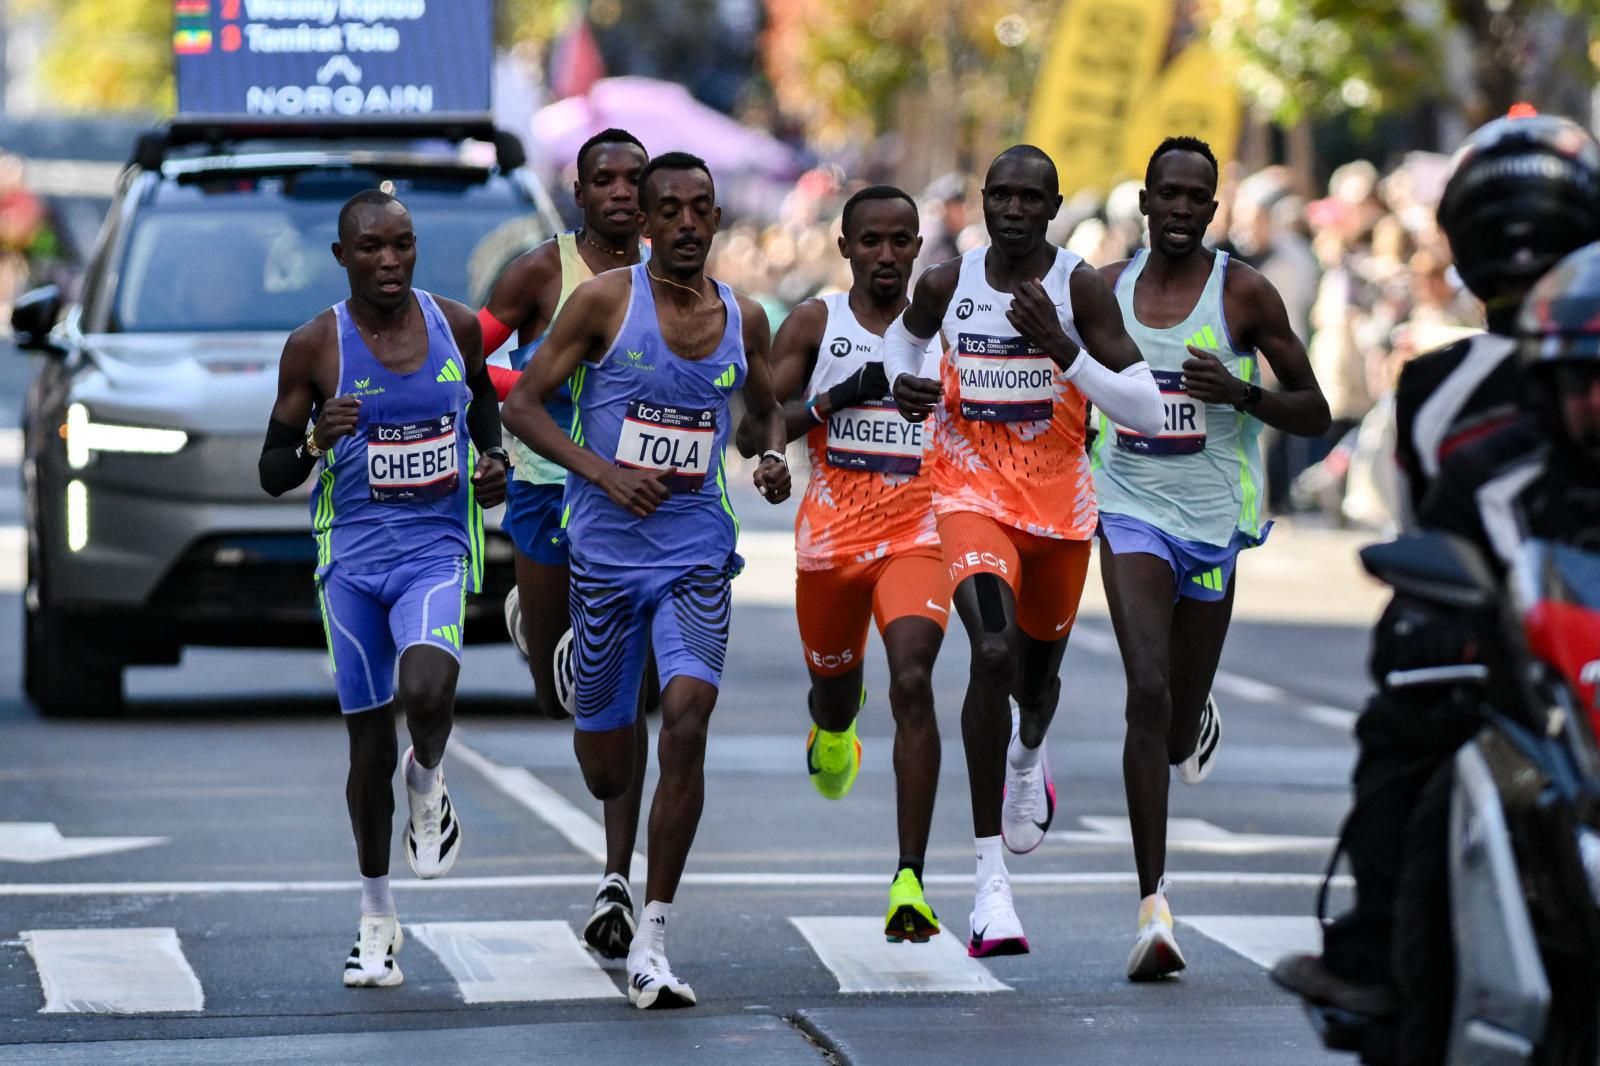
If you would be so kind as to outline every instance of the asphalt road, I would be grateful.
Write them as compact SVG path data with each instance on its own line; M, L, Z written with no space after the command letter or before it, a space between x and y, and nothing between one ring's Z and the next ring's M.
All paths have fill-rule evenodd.
M1032 955L973 962L963 953L972 888L971 834L958 717L967 656L957 628L935 671L945 758L928 867L929 896L946 928L929 946L884 946L879 931L895 854L889 719L880 649L870 649L862 774L848 799L831 804L812 791L803 769L804 677L793 619L785 531L793 506L771 511L749 491L740 498L751 568L737 581L733 644L708 752L706 812L668 937L671 962L701 998L694 1010L645 1015L627 1007L620 965L588 957L576 940L598 877L596 805L572 763L569 726L530 718L524 667L506 645L468 649L448 781L464 829L462 858L448 879L416 882L396 855L395 892L407 934L400 989L349 991L338 977L358 920L355 870L342 793L345 746L323 654L192 650L179 668L130 671L131 711L120 719L41 720L20 694L17 653L0 655L0 1063L300 1063L387 1061L798 1064L969 1064L1000 1054L1021 1063L1295 1065L1346 1061L1321 1049L1296 1006L1265 979L1264 965L1316 937L1310 915L1318 880L1347 801L1350 713L1362 699L1365 628L1380 594L1354 573L1352 536L1284 527L1242 566L1240 608L1217 687L1226 732L1217 772L1203 787L1173 786L1172 902L1189 968L1179 979L1136 987L1122 978L1138 905L1120 779L1122 675L1095 589L1065 664L1064 701L1050 740L1060 807L1051 837L1036 853L1008 861ZM13 435L0 430L0 648L19 648L20 538ZM0 350L0 400L11 423L27 364Z

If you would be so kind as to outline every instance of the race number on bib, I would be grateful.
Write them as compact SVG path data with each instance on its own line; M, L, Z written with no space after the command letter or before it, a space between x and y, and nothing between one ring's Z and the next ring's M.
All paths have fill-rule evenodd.
M997 337L959 332L955 352L961 415L971 420L997 422L1034 421L1050 417L1053 403L1055 364L1021 337Z
M620 432L615 459L619 465L631 468L675 472L662 482L671 492L691 492L700 490L711 468L716 427L714 409L689 409L641 401L631 401Z
M1192 398L1183 387L1181 372L1153 370L1152 374L1161 393L1164 410L1164 427L1157 437L1146 437L1120 425L1115 426L1118 449L1132 453L1154 456L1186 455L1203 451L1206 444L1206 405Z
M453 494L459 486L459 454L455 416L446 413L435 419L409 423L373 423L367 427L367 458L370 494L374 502L395 504L435 499Z
M878 401L847 408L832 414L828 421L826 460L828 464L841 469L912 475L919 473L923 446L923 424L906 421L892 402Z

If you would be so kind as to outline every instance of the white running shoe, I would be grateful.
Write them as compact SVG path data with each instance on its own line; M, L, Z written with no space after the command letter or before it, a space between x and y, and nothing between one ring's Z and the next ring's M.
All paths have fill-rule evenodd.
M672 973L664 955L649 951L638 965L631 957L628 964L628 992L630 1002L641 1010L695 1006L696 998L691 987Z
M1156 980L1184 969L1187 964L1173 934L1173 921L1165 893L1167 883L1164 877L1158 885L1157 891L1141 900L1137 938L1127 963L1127 978L1136 982Z
M524 659L528 660L529 654L525 634L523 628L519 593L517 588L513 587L509 591L504 602L504 617L507 630L512 642Z
M590 948L607 959L621 959L628 955L636 930L636 923L628 882L620 874L610 873L602 881L596 895L593 910L583 930L583 938Z
M1208 694L1200 719L1195 751L1184 761L1176 765L1177 776L1186 784L1197 784L1203 782L1213 770L1222 734L1220 714L1213 694Z
M569 628L558 641L554 654L554 679L557 701L570 717L575 715L575 667L574 632Z
M445 786L441 767L436 787L428 793L413 792L408 782L407 789L410 817L402 837L402 847L411 870L420 879L432 879L444 876L454 865L460 849L461 830ZM408 748L402 766L408 765L414 758L413 749Z
M976 958L1001 955L1028 954L1029 946L1015 911L1008 878L996 875L977 889L974 908L969 919L969 935L968 956Z
M363 915L357 940L345 964L343 982L346 987L395 987L403 982L403 975L395 960L395 956L402 948L404 939L402 928L395 915Z
M1013 754L1022 751L1020 736L1020 713L1014 701L1012 705L1012 736L1007 749L1005 783L1001 821L1001 835L1006 848L1015 854L1026 854L1037 848L1044 838L1053 820L1056 801L1054 785L1047 754L1047 741L1042 741L1033 765L1026 769L1019 769L1014 765Z

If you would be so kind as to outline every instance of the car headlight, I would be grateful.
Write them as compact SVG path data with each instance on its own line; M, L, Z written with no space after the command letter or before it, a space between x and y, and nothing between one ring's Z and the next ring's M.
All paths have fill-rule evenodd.
M73 469L81 469L87 466L94 452L108 452L165 455L175 454L186 445L189 436L181 430L92 422L87 408L81 402L69 405L61 434L66 444L68 464Z
M1578 840L1580 855L1591 894L1596 906L1600 908L1600 834L1588 827L1580 827L1578 831Z

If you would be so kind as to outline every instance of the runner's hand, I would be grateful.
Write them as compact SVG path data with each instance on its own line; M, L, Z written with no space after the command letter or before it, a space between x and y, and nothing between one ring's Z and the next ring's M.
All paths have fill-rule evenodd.
M599 483L612 501L637 517L649 517L671 494L663 482L676 471L639 470L613 466Z
M830 411L836 411L870 401L881 399L890 393L883 362L874 360L865 364L844 380L827 390Z
M775 458L764 457L754 472L754 485L770 503L775 505L783 502L789 498L791 490L791 480L787 464Z
M1022 283L1014 295L1011 308L1006 312L1007 320L1025 341L1049 356L1062 369L1070 367L1077 358L1081 350L1080 346L1069 337L1061 324L1058 309L1038 281L1029 280Z
M507 466L499 458L491 456L479 456L472 478L474 496L480 507L486 510L497 506L504 501L507 489Z
M1192 356L1183 363L1183 384L1186 391L1191 397L1203 403L1221 405L1233 405L1242 401L1246 388L1246 383L1231 374L1214 353L1208 350L1191 345L1187 347Z
M335 441L354 432L357 426L361 402L357 397L345 395L332 398L323 404L316 424L312 432L314 441L318 448L326 451L332 448Z
M939 381L915 376L908 372L897 377L893 384L893 397L902 416L912 422L922 422L931 414L942 393L942 387Z

